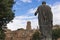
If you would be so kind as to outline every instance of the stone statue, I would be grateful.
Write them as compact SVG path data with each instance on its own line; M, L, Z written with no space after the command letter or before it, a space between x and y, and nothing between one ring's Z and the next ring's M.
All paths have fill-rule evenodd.
M41 33L42 37L42 39L40 40L52 40L52 31L53 23L52 25L53 20L53 16L51 10L51 8L47 5L46 4L45 0L44 2L43 0L42 5L40 5L37 9L35 13L35 17L38 13L38 17L39 29Z

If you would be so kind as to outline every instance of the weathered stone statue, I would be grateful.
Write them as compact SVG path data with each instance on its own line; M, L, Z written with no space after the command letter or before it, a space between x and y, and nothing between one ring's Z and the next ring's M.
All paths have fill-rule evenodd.
M42 39L40 40L52 40L52 31L53 23L52 25L53 18L52 11L51 13L51 9L47 4L46 6L46 2L44 1L41 3L43 4L38 7L36 12L35 13L35 17L38 13L38 21L40 29L41 35L42 35Z

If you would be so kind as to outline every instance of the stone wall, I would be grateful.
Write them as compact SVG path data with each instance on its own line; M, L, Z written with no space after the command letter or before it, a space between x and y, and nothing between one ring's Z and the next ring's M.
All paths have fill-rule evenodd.
M32 30L31 27L31 23L32 22L28 21L26 27L26 29L24 29L22 28L15 31L10 31L12 30L6 29L5 35L6 34L5 40L30 40L32 36L35 31L36 30Z
M4 40L30 40L30 39L35 31L33 30L18 30L14 31L9 31L5 32L6 36L6 39Z

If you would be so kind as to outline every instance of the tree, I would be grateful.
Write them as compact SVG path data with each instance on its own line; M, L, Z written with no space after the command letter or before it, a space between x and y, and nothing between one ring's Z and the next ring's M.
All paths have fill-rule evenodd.
M3 29L2 28L4 24L4 26L7 25L12 19L13 21L14 15L14 13L12 9L14 2L14 0L0 0L0 40L4 40L5 37L3 36L5 35Z
M36 31L33 35L31 39L32 40L40 40L40 32L38 31Z
M0 18L7 18L5 19L9 22L8 23L14 18L14 14L12 10L13 4L14 4L14 0L2 0L0 3Z
M56 39L60 38L60 28L56 29L53 29L52 35L53 37L53 39L58 40Z

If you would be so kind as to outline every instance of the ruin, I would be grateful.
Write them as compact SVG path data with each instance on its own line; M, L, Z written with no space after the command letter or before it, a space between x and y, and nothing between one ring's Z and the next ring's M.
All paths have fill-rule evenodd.
M30 40L32 36L35 31L34 29L31 29L31 23L32 22L28 21L26 27L26 29L21 28L15 31L10 31L12 30L6 29L5 35L6 34L5 40Z

